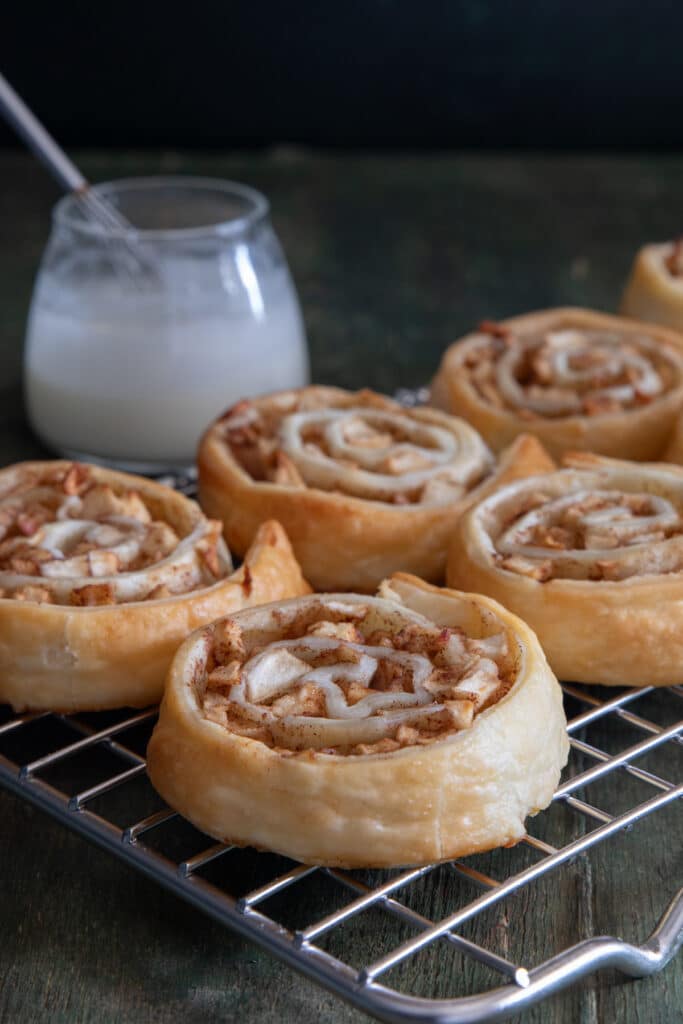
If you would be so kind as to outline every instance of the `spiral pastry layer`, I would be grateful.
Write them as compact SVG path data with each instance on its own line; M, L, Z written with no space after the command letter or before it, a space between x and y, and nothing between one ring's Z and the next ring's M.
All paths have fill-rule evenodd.
M203 829L232 841L261 845L314 862L385 864L444 857L522 835L524 815L548 800L567 751L558 691L532 634L513 617L487 600L435 589L411 577L399 576L383 586L379 598L347 594L317 595L240 613L195 634L178 653L148 756L151 778L164 797ZM464 794L450 796L451 806L445 816L438 807L446 783L452 788L462 767L476 775L476 754L494 757L500 788L511 754L500 732L527 687L539 691L546 713L551 709L550 750L526 755L543 761L542 799L517 792L503 822L492 821L490 800L503 798L487 775L491 790L477 801L472 780ZM456 834L465 812L491 830L487 838ZM197 770L186 776L190 761L199 764L206 755L212 763L202 765L203 783L196 787ZM493 728L504 749L489 749ZM403 791L398 801L390 786L399 779ZM211 804L206 800L206 778L212 779ZM372 846L363 844L362 832L372 831ZM428 792L440 770L439 793ZM250 807L246 820L236 801ZM424 826L418 835L415 814ZM366 785L360 802L358 787Z
M671 466L640 465L585 454L568 457L566 469L512 484L487 497L466 515L456 531L449 558L448 580L455 586L460 580L500 600L523 616L537 632L556 674L568 680L632 685L667 684L683 681L680 607L683 596L683 471Z
M499 324L489 322L447 351L434 384L434 400L445 407L456 408L476 426L495 450L522 429L535 433L555 456L572 447L642 459L660 456L683 402L683 339L659 329L581 310L555 310L512 319Z
M683 332L683 238L673 242L650 244L640 249L635 258L621 301L620 312L625 316L662 325Z
M286 752L315 749L346 755L383 753L411 745L429 743L472 724L475 714L501 698L511 685L516 667L504 630L485 639L470 639L459 629L442 629L418 613L394 607L380 598L318 597L274 609L258 617L266 620L255 636L231 619L206 636L214 643L206 662L212 667L199 682L204 714L213 721ZM264 644L264 640L274 632L284 638Z
M158 518L159 509L150 509L137 489L116 487L99 479L91 467L80 464L46 464L40 464L19 474L3 473L0 477L0 597L78 605L109 604L167 597L211 585L232 572L231 556L221 536L221 524L196 515L193 528L182 537L166 518Z
M387 398L365 390L354 394L331 388L313 387L238 403L209 428L201 443L198 459L202 506L223 522L230 546L239 554L264 516L273 516L285 525L306 575L319 590L349 587L370 591L392 569L408 569L435 580L443 573L446 534L470 497L493 480L499 468L479 435L466 422L429 409L405 409ZM548 459L530 442L519 445L508 461L516 473L533 471Z
M34 462L0 469L0 697L18 708L70 710L147 704L159 699L165 671L174 650L190 630L230 610L308 591L280 525L268 523L241 568L233 572L230 554L221 536L221 524L207 519L196 504L169 489L143 479L86 465L64 462Z
M356 404L330 408L321 389L313 388L301 391L293 411L284 413L274 424L260 402L242 402L222 419L223 436L238 460L255 478L327 491L335 491L355 497L396 504L446 504L458 500L490 471L492 459L483 441L469 425L458 419L437 421L414 410L403 409L368 392L359 393Z

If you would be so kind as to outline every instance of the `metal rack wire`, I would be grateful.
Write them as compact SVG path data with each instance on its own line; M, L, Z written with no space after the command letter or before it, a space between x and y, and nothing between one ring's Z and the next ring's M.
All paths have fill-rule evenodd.
M510 898L542 884L546 878L649 815L661 811L683 795L683 784L670 778L683 758L683 687L614 691L565 685L572 757L550 809L529 822L530 831L516 849L522 864L511 864L503 878L493 878L482 857L406 870L364 873L309 867L251 851L240 851L204 837L158 799L147 779L144 752L156 718L155 709L74 715L20 714L0 708L0 784L129 863L225 925L242 934L367 1013L387 1022L428 1021L450 1024L503 1020L600 967L611 966L636 978L661 970L683 942L683 889L675 896L652 936L642 947L604 936L583 940L539 964L523 963L488 942L467 936L467 927ZM468 959L493 971L494 987L474 994L435 998L388 982L387 976L433 950L442 957L447 951L462 957L461 977ZM395 941L380 957L364 956L374 945L361 942L355 954L343 955L348 943L330 949L328 940L344 928L369 922L378 911L396 920ZM286 898L293 895L304 916L308 905L300 894L321 880L335 885L328 912L312 921L293 919ZM446 877L458 879L455 909L438 919L428 916L433 894ZM636 787L620 786L619 808L613 813L604 809L593 793L615 777ZM259 882L241 891L235 880L246 876ZM242 872L230 871L231 856L242 857ZM595 727L601 729L602 746L588 740ZM174 483L189 493L194 483L188 478Z
M176 858L159 851L150 840L158 830L183 823L172 810L159 806L130 823L119 824L120 814L99 813L93 806L104 797L118 792L117 808L159 804L145 776L144 746L156 718L155 710L79 715L10 715L0 722L0 783L128 862L224 924L258 942L279 957L380 1020L393 1021L479 1022L503 1019L591 971L608 964L637 977L663 968L683 940L683 896L679 894L650 940L641 948L607 937L588 939L533 968L513 961L458 933L467 921L683 795L683 786L633 763L650 752L681 745L683 721L664 726L637 713L638 701L655 699L659 718L670 716L683 698L682 687L652 693L648 688L600 698L592 691L566 686L566 697L583 708L568 723L573 753L594 763L580 772L570 772L555 794L555 804L567 814L577 814L595 826L561 846L530 832L522 843L540 858L508 877L498 881L466 860L451 863L450 868L482 891L442 920L434 921L415 909L407 894L419 880L438 883L438 865L391 873L369 885L358 873L296 865L278 871L254 888L238 896L201 876L200 870L229 854L232 848L195 834L196 852ZM381 984L383 975L443 938L462 954L488 966L508 983L487 992L448 1000L418 997ZM375 961L355 967L326 951L320 943L329 932L377 907L409 926L413 934ZM350 897L318 920L298 928L288 928L263 905L288 888L308 884L313 875L329 875ZM620 772L646 785L653 795L614 815L578 795L594 782ZM577 735L598 720L626 722L644 738L617 753L607 753ZM253 859L268 857L253 852ZM104 767L103 753L111 763Z

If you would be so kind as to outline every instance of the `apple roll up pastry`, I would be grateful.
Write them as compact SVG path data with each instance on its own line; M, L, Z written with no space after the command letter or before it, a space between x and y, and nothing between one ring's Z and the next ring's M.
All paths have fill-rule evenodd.
M196 503L168 488L142 478L87 465L58 461L22 463L0 470L0 699L17 709L88 710L149 704L161 698L165 674L178 644L195 628L220 616L248 605L309 592L280 524L266 523L246 555L244 565L235 572L218 523L206 519Z
M637 254L621 301L620 311L622 315L666 326L683 333L683 237L673 242L650 244L644 246Z
M367 390L355 393L328 387L311 387L240 402L207 429L198 453L200 500L209 514L223 521L228 544L239 554L247 548L264 518L275 517L285 526L305 576L317 590L349 589L372 592L386 575L395 570L409 571L435 582L443 579L448 536L466 504L501 481L544 470L552 463L534 438L520 438L497 462L477 432L464 421L430 408L406 409L390 399Z
M560 679L610 685L666 685L683 683L683 469L665 464L641 464L580 453L566 457L564 469L505 486L470 510L457 526L449 553L448 580L453 587L467 581L467 587L496 598L525 619L537 635L554 671Z
M489 598L440 589L401 573L383 583L377 597L349 594L315 595L243 611L196 632L182 645L172 664L158 722L148 748L148 768L153 783L165 800L202 830L223 841L276 851L308 863L359 867L428 863L516 842L525 834L524 818L549 804L569 751L560 689L530 628Z
M559 308L515 317L498 323L484 322L476 332L456 342L446 352L432 386L432 402L470 422L494 451L500 451L522 431L535 435L555 458L570 450L585 450L616 457L643 460L659 458L667 444L677 416L683 405L683 338L668 329L581 309Z

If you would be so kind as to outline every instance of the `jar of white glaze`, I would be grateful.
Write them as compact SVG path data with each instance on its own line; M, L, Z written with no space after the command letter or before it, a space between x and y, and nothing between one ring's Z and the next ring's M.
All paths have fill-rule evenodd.
M309 380L307 345L297 297L282 250L270 223L268 201L256 190L230 182L203 178L163 177L123 180L96 186L96 191L116 207L135 228L131 231L105 230L84 217L79 200L69 195L55 206L52 232L40 267L30 311L25 358L25 390L29 417L36 432L47 445L70 458L103 460L132 470L149 471L192 464L199 435L211 419L240 398L278 389L304 386Z

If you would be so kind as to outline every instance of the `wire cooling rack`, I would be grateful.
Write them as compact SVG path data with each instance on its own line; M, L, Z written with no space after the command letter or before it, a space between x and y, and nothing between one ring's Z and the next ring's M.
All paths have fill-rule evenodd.
M569 722L572 753L566 777L556 792L552 808L531 821L531 830L519 846L521 868L497 880L480 867L481 857L401 871L364 873L309 867L251 851L240 851L202 836L159 800L147 779L143 751L156 718L156 709L79 715L13 714L6 708L0 719L0 783L128 862L224 924L246 936L365 1011L384 1021L476 1022L500 1020L536 1002L587 973L609 964L634 977L654 973L668 963L683 939L683 897L679 893L650 939L640 948L607 936L585 940L536 966L515 961L464 934L464 926L511 896L542 882L545 877L683 795L683 786L642 765L648 756L672 767L681 756L683 722L674 720L683 706L683 688L653 691L649 688L612 694L564 686L568 706L575 711ZM451 949L490 968L505 983L480 994L449 999L418 996L383 983L384 975L436 946ZM408 931L404 939L371 962L353 963L325 949L325 938L373 911L390 914ZM301 891L318 877L335 886L328 914L293 927L284 922L289 905L279 897L290 889L298 908L307 906ZM617 775L622 803L630 781L644 797L611 814L588 797L587 790ZM464 881L457 907L441 920L431 920L422 910L432 902L433 889L443 884L446 871ZM599 722L620 746L625 727L641 739L611 753L582 738ZM205 877L205 869L227 860L220 884ZM230 882L243 883L245 877L258 878L258 884L244 892L233 891ZM239 857L236 871L231 870L230 855ZM570 837L567 842L551 842L554 836ZM475 897L461 899L469 887ZM647 704L648 718L639 712ZM245 872L245 857L253 863Z
M308 867L271 855L227 846L202 835L162 802L147 779L144 752L156 718L156 709L73 715L21 714L0 707L0 783L141 871L223 924L258 943L296 969L379 1020L460 1024L503 1020L600 967L611 966L636 978L662 969L683 942L683 892L660 891L655 873L630 864L630 877L652 886L654 903L672 901L651 937L640 947L606 935L582 940L539 963L525 962L523 934L548 926L548 915L571 916L576 908L562 906L558 877L597 856L597 848L658 811L662 816L682 794L683 687L615 691L564 685L571 749L570 760L550 808L529 821L529 833L514 849L408 870L360 872ZM176 477L169 481L190 494L194 480ZM629 858L628 835L619 855L625 865ZM676 849L666 850L668 878ZM516 923L522 934L511 942ZM430 956L439 969L429 970Z

